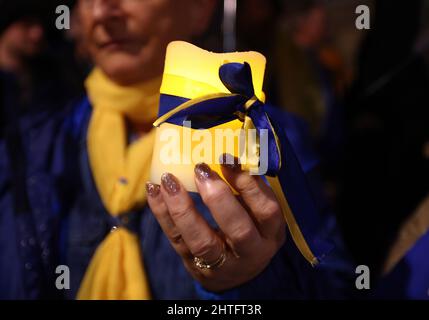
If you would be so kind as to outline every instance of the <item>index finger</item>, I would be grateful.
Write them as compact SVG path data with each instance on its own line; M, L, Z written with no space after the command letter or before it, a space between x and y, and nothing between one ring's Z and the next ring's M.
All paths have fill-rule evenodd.
M170 173L162 174L161 183L161 192L165 203L172 219L174 223L177 227L184 241L193 255L208 261L216 261L223 252L224 244L217 234L209 225L197 210L190 196L178 179Z

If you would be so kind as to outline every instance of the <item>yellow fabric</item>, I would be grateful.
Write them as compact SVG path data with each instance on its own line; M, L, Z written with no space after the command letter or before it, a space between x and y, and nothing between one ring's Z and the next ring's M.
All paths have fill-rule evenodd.
M119 86L111 81L99 70L95 69L86 80L86 87L93 110L88 130L87 140L90 165L97 189L105 207L112 216L119 216L134 208L143 206L146 201L145 183L149 177L155 133L154 129L128 145L127 140L127 119L137 124L149 124L156 118L158 106L160 79L128 87ZM87 270L78 293L78 299L149 299L150 295L148 281L145 274L137 237L125 228L121 227L110 233L97 249Z
M150 298L150 294L146 277L142 269L139 243L136 235L132 234L124 228L120 228L111 232L98 248L87 270L79 291L78 299L113 300L141 300Z

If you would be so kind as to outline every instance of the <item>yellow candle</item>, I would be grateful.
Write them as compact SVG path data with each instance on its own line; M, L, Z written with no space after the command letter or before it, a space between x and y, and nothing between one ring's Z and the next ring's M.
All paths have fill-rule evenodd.
M260 53L251 51L249 52L217 53L209 52L189 43L181 41L174 41L169 44L167 48L163 79L160 92L163 94L168 94L191 99L197 98L208 94L219 93L229 93L228 89L224 86L219 77L219 68L224 64L233 62L240 63L246 62L251 66L255 94L261 101L265 101L265 97L263 91L263 84L266 61L265 57ZM192 86L188 85L192 82Z
M151 179L154 183L160 183L161 174L168 171L178 177L188 191L196 191L194 179L194 167L199 162L205 162L215 171L222 176L218 159L222 153L239 154L240 143L239 130L243 123L239 120L234 120L206 130L195 130L190 128L167 123L160 124L157 130L152 162ZM216 53L205 51L191 44L181 41L176 41L169 44L167 50L163 78L160 93L191 99L199 98L213 93L230 93L219 78L219 69L223 64L232 62L241 63L247 62L251 68L255 95L264 102L263 84L266 60L264 56L256 52Z

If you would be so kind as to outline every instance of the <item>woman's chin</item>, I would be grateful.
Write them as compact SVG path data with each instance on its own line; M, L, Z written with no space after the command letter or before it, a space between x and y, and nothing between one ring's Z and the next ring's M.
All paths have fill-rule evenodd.
M118 53L119 54L111 53L109 57L106 56L98 59L97 64L110 79L115 82L122 85L130 85L153 78L153 77L161 74L163 70L154 70L154 65L148 65L142 61L144 59Z

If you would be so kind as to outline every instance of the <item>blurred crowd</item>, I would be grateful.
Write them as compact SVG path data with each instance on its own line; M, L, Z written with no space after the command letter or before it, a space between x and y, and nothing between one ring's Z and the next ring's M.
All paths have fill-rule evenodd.
M368 265L376 276L387 274L402 260L429 228L429 68L429 25L426 18L429 14L429 1L415 1L392 5L392 1L380 0L330 0L238 0L235 36L237 51L255 50L265 54L268 62L265 85L268 102L301 119L307 128L309 137L320 159L319 171L328 200L337 217L344 241L356 264ZM83 83L92 66L87 47L81 34L79 17L74 7L74 1L0 1L0 53L1 97L0 138L6 142L0 160L15 167L29 167L22 161L32 162L31 151L21 147L28 138L36 145L44 131L31 129L48 125L54 116L84 94ZM220 3L212 23L208 30L196 43L204 48L217 51L223 51L223 7ZM55 6L67 3L71 9L71 30L55 30ZM371 30L357 30L355 26L355 7L360 4L367 4L371 10ZM9 187L18 189L27 182L21 175L31 176L31 172L9 170L15 184ZM28 199L23 195L15 200L18 208L26 209ZM47 157L37 160L51 162L55 155L46 150ZM6 151L10 159L2 159ZM407 277L406 271L402 270L401 276Z
M429 167L428 148L429 128L427 121L429 113L428 102L429 77L428 68L428 16L429 2L423 1L394 5L388 1L267 1L249 0L239 2L238 19L238 35L239 49L253 49L263 52L268 58L267 95L271 102L300 117L306 121L315 147L321 159L320 170L328 198L335 209L345 241L356 262L367 265L378 274L388 273L428 229L429 213L427 202L429 187ZM357 16L354 9L363 3L371 9L371 30L357 30L354 23ZM403 278L410 277L407 268L402 268Z

